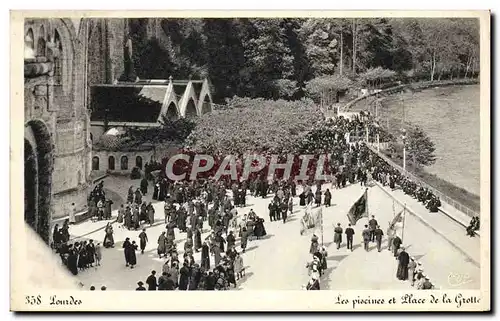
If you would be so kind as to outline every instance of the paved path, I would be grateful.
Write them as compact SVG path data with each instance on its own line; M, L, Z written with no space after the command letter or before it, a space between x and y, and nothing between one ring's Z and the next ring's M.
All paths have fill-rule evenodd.
M265 225L268 235L260 240L255 240L248 243L247 251L243 256L247 276L238 283L237 289L250 290L274 289L279 290L297 290L309 280L305 266L312 257L308 252L313 230L300 236L300 220L304 210L298 206L298 199L295 199L295 212L286 224L279 222L269 222L267 206L270 199L247 197L247 208L237 209L240 214L248 213L251 208L266 220ZM384 250L380 253L372 247L368 253L361 248L361 232L368 219L362 218L355 227L355 250L351 252L345 249L345 237L341 249L337 250L332 242L334 224L340 222L345 229L348 221L346 214L350 207L362 194L364 189L357 184L338 190L332 190L332 207L324 209L324 242L329 253L328 260L328 269L322 278L321 285L323 289L349 289L353 290L386 289L411 289L409 282L403 282L396 279L395 274L397 262L388 250ZM406 215L404 241L409 253L422 263L425 271L441 289L472 289L479 288L479 268L453 247L440 235L412 215ZM135 269L125 268L121 245L126 236L137 242L139 231L129 231L119 227L114 222L116 248L103 250L103 261L101 267L80 273L77 278L87 286L93 285L98 286L105 284L109 289L135 289L137 280L144 281L152 269L160 272L163 261L156 256L156 243L158 236L164 229L162 203L156 203L156 224L146 230L150 239L145 254L137 254L138 264ZM377 186L369 189L369 213L375 215L384 232L394 214L392 199ZM85 222L71 228L71 234L76 237L85 234L85 239L91 238L101 242L104 237L102 227L106 222ZM450 280L450 275L468 275L470 281L466 284L457 284L453 276ZM176 242L182 256L185 234L176 232ZM394 202L394 212L403 208ZM199 261L201 253L195 253L195 260ZM320 230L315 230L316 234L321 237ZM201 237L208 236L207 230Z

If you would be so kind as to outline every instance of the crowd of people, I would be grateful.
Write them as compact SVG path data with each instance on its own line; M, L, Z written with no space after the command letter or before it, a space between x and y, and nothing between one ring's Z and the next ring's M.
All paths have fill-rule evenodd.
M155 270L146 280L147 290L226 290L231 287L236 287L236 281L245 276L245 268L241 254L245 252L248 242L254 239L259 239L267 235L263 220L252 209L240 218L238 214L238 207L245 206L247 190L246 182L234 183L231 187L233 197L228 196L225 184L211 180L188 182L176 182L172 184L165 180L167 188L164 197L164 216L165 230L159 236L157 242L157 253L159 257L164 259L161 275L157 275ZM127 238L123 245L126 266L132 268L137 264L136 252L138 248L136 243ZM182 257L177 249L175 228L186 235ZM139 235L141 253L149 240L145 228ZM201 260L197 263L194 257L194 252L201 252ZM112 238L112 230L106 229L106 238ZM118 220L126 228L130 228L126 220ZM202 240L202 233L210 231L209 236ZM138 290L146 289L140 280ZM239 252L236 245L236 238L240 239ZM204 224L208 223L209 229L205 231ZM127 205L123 217L127 218ZM121 217L121 207L117 216Z
M258 178L245 181L216 181L212 179L203 179L181 182L172 182L162 176L154 177L149 170L147 177L142 180L139 188L130 187L127 194L127 203L119 207L117 222L129 230L139 230L146 224L153 225L155 221L155 211L152 203L143 201L143 197L148 191L148 179L153 180L153 199L164 203L164 216L165 230L158 237L157 255L165 260L159 276L154 270L146 280L147 289L142 281L138 282L138 290L225 290L236 286L237 280L244 276L245 267L241 253L245 252L248 241L261 238L267 235L263 219L252 210L243 216L238 215L238 208L245 206L247 194L265 198L270 193L274 195L268 206L270 221L287 220L289 214L293 214L293 197L298 196L300 207L312 204L330 206L332 197L329 188L323 193L319 182L314 194L310 182L304 183L301 193L297 196L297 182L292 180L270 181ZM331 189L343 188L349 183L359 183L365 186L373 179L394 189L398 184L405 193L414 197L424 204L431 212L436 212L441 204L439 198L425 188L416 184L375 154L363 143L350 143L344 139L347 133L358 133L373 124L369 114L351 119L340 117L329 121L329 126L335 127L337 143L331 153L330 171L333 175ZM61 228L54 227L54 243L64 262L74 275L83 269L101 264L100 243L94 244L92 240L67 245L69 240L68 223ZM422 284L421 288L427 288L425 279L407 256L398 236L389 227L387 231L388 243L399 263L397 278L407 280L409 275L413 283ZM320 290L319 278L327 267L327 248L319 246L318 237L313 235L310 252L314 259L307 264L311 277L306 289ZM111 218L111 201L106 199L102 182L90 194L91 211L98 220ZM139 246L128 238L122 243L126 266L132 268L137 265L136 250L143 252L149 240L145 229L139 236ZM383 232L376 220L372 217L362 234L365 251L370 242L376 242L380 253ZM342 235L346 234L348 249L352 250L354 230L350 225L344 230L339 223L334 230L334 242L339 250L342 243ZM113 226L109 222L105 228L104 247L114 247ZM182 233L186 233L182 259L176 245L176 228ZM209 226L210 235L202 240L205 224ZM195 262L193 252L201 252L201 261ZM471 222L471 230L476 228L477 222ZM240 247L238 252L236 243L240 238ZM227 190L232 190L231 197L227 194Z
M52 241L53 248L60 256L63 264L73 275L77 275L79 271L83 271L95 266L95 267L100 266L102 257L101 244L99 243L94 243L93 239L70 242L69 225L69 219L66 219L61 228L57 223L54 227L52 236L53 242Z
M94 221L107 220L111 219L112 207L113 202L110 198L106 198L106 194L104 188L104 184L101 180L94 188L89 195L88 200L88 207L90 214L91 219ZM71 214L70 216L70 222L71 220Z
M480 227L480 221L479 217L476 216L472 218L469 224L466 229L466 232L468 236L473 237L475 236Z

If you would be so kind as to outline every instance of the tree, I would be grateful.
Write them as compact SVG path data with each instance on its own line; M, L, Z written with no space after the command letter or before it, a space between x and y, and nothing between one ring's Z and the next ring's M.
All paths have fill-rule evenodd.
M409 157L412 161L413 167L415 168L423 166L428 166L434 164L436 160L434 144L424 131L418 126L415 126L410 128L408 132L407 143L407 152Z
M305 90L308 97L312 99L316 102L322 105L326 104L329 105L337 102L338 93L341 91L344 91L352 87L353 83L350 79L344 76L338 75L332 75L328 76L323 76L315 78L307 82ZM335 101L330 101L332 96L334 96Z
M294 101L254 99L236 97L228 101L228 108L222 111L215 110L198 119L196 127L187 140L187 145L191 151L228 155L239 155L246 152L271 153L282 154L292 152L298 139L317 125L323 118L322 114L314 105L312 101Z

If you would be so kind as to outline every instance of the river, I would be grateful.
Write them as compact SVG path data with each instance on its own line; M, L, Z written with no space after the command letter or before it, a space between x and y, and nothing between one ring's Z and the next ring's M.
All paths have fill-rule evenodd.
M403 113L403 103L406 120L423 128L435 144L437 161L431 166L426 167L426 171L434 174L477 195L480 195L480 85L469 85L467 86L459 86L428 89L414 93L410 92L389 97L383 103L389 109L381 111L382 118L388 111L393 119L388 126L399 126Z

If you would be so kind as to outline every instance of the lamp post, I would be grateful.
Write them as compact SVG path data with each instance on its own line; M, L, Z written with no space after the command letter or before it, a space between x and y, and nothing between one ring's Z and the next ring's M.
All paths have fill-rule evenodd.
M403 144L403 169L406 175L406 137L406 131L403 127L401 130L401 137Z
M380 134L380 128L379 121L377 118L374 123L374 127L376 132L377 146L377 151L380 152L380 137L379 132Z

